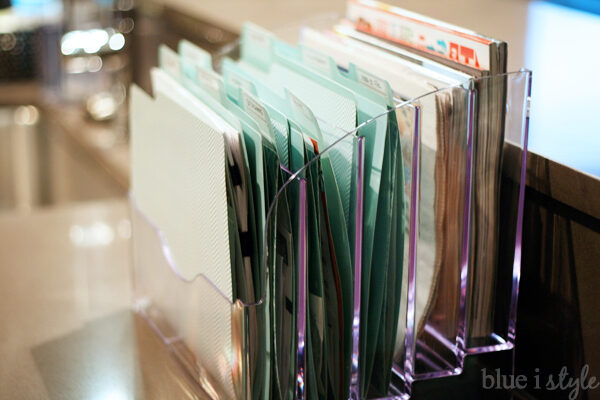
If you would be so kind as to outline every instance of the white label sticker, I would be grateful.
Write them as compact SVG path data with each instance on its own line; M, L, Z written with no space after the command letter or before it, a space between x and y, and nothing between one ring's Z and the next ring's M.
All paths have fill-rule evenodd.
M180 52L183 57L188 59L196 65L207 66L211 65L211 57L209 53L193 44L187 41L183 40L180 44Z
M303 48L302 53L302 58L304 63L310 67L316 69L329 75L330 73L330 61L329 57L325 55L315 51L309 48Z
M303 102L290 92L288 91L289 96L292 102L292 106L293 106L296 113L310 121L313 119L312 114L308 106L305 104Z
M227 73L227 77L230 83L247 91L253 93L254 89L254 85L248 80L233 72L229 71Z
M167 72L171 75L177 78L181 77L181 67L179 58L178 54L169 48L164 45L161 49L161 67Z
M263 105L251 97L245 92L241 92L243 93L243 99L244 107L245 111L251 114L256 117L265 124L267 124L267 120L268 116L267 112Z
M271 46L270 41L270 37L269 33L261 30L255 27L247 26L244 33L245 33L246 37L251 43L253 45L261 47L269 51Z
M211 90L214 94L219 95L219 77L216 73L212 72L200 67L196 68L197 76L198 83L202 84L205 87Z
M385 96L387 96L386 84L385 80L376 77L362 70L357 68L356 70L358 81L360 84Z

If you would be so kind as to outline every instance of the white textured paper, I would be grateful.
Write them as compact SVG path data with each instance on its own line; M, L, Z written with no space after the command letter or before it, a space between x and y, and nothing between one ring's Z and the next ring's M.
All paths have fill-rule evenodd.
M198 118L161 94L153 101L143 101L138 93L132 100L132 139L132 188L138 207L163 233L172 259L183 279L191 280L199 274L203 274L231 301L232 291L225 176L225 153L223 136Z
M166 317L194 353L203 368L230 398L234 394L232 373L233 367L232 350L231 302L232 290L225 175L225 152L223 135L212 128L197 115L191 113L161 93L153 100L135 86L131 88L132 191L138 208L162 234L168 247L167 251L180 276L189 280L200 274L206 275L188 283L182 281L179 289L173 288L174 293L164 295L148 293L160 308L167 313ZM165 285L174 280L166 278Z

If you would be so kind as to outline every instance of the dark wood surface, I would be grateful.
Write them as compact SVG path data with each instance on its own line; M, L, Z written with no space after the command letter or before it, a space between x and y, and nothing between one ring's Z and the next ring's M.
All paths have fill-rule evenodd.
M516 373L532 376L536 368L540 368L540 375L558 374L563 367L567 368L570 376L578 376L585 364L589 365L590 371L589 375L600 376L600 302L598 290L600 286L600 180L532 153L528 159L527 184L523 233L523 255L517 331L516 362ZM553 391L531 390L532 394L541 399L564 399L567 394L563 391ZM600 399L600 389L580 393L578 399Z

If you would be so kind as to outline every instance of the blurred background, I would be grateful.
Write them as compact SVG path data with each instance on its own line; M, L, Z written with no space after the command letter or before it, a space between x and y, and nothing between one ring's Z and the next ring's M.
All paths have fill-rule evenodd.
M148 68L156 64L156 46L163 42L173 46L183 36L213 52L235 39L243 22L249 20L274 30L318 14L344 12L344 0L315 1L261 0L250 2L227 0L154 0L1 0L0 27L0 210L29 209L35 206L126 195L128 184L127 112L127 88L132 81L149 90ZM534 71L530 150L544 157L596 177L600 176L600 125L596 119L600 101L599 52L594 49L600 34L599 2L595 0L549 2L517 0L461 0L456 2L397 0L391 2L405 8L468 28L508 42L508 70L528 68Z
M132 82L151 92L149 69L157 64L157 48L162 42L174 48L182 37L214 52L236 40L243 22L249 20L274 31L320 13L345 13L344 0L0 0L0 326L6 339L0 342L0 398L106 399L153 398L188 398L190 382L178 379L173 384L155 364L159 359L174 376L178 368L156 353L156 343L130 314L121 312L130 306L130 224L126 197L129 188L128 89ZM600 377L600 314L596 298L600 277L600 61L600 0L525 1L521 0L385 0L390 3L508 42L508 71L531 68L533 75L522 280L516 359L517 370L531 376L533 368L545 366L546 371L557 373L564 364L576 373L586 363ZM582 399L600 398L600 391L581 393ZM560 393L545 393L538 398L563 398ZM537 393L521 393L522 398L536 398Z

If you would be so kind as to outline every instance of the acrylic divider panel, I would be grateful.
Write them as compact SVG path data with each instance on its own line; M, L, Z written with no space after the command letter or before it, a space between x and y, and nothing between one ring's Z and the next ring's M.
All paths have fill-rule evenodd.
M310 202L307 179L300 174L293 175L287 167L282 165L279 171L277 191L274 197L268 202L265 227L265 260L272 274L269 278L266 296L268 300L268 315L266 329L270 330L271 341L269 345L270 369L266 371L270 376L269 383L269 392L279 398L286 399L303 398L306 385L306 335L307 327L306 302L308 286L307 273L310 228L308 219Z
M523 213L524 189L526 167L529 99L531 87L531 71L521 71L490 77L487 87L494 85L506 91L506 97L502 101L502 135L503 145L498 168L504 168L504 176L500 188L502 205L500 218L502 235L495 239L502 255L495 265L493 287L486 296L474 297L471 286L473 270L485 267L474 262L472 252L474 239L472 235L473 215L479 211L473 206L475 185L477 138L478 131L476 101L480 86L475 82L467 82L464 86L472 90L450 88L439 91L453 90L455 97L462 99L459 104L467 110L465 119L458 124L461 128L452 130L465 146L463 165L466 169L461 179L464 184L463 197L462 233L459 250L459 262L455 261L450 285L455 291L452 297L455 302L456 317L450 319L446 310L440 319L428 319L432 302L428 301L429 310L420 319L418 315L419 295L424 290L419 281L419 272L427 271L428 266L417 249L408 263L407 296L405 313L407 322L405 348L400 348L401 362L393 366L395 376L389 389L388 397L378 396L387 399L410 398L412 381L429 379L441 376L461 374L465 355L510 349L514 346L516 319L516 310L521 261L520 242ZM411 203L411 218L418 214L418 223L410 223L410 238L415 241L415 248L432 240L421 231L427 226L427 217L422 208L427 206L427 197L423 194L428 175L423 140L424 131L422 115L423 104L415 99L417 120L421 119L419 128L414 129L414 136L421 138L420 151L413 152L420 157L418 179L413 180L413 197L419 200ZM493 321L488 335L484 337L472 335L468 311L490 304ZM420 331L416 327L413 340L410 330L412 324L434 327ZM431 299L440 295L438 287L434 286L426 295ZM455 339L437 334L442 328L456 334ZM490 168L479 166L480 172ZM439 283L440 271L435 274Z
M386 175L385 160L382 172L382 197L388 190L392 199L391 212L388 218L391 223L387 229L380 224L377 228L389 230L389 261L385 263L384 278L386 283L382 289L385 297L391 297L382 305L382 321L379 328L380 347L376 365L371 373L371 377L362 381L362 398L382 397L389 393L404 394L404 370L406 363L397 361L396 356L404 361L404 353L414 352L414 325L415 299L409 290L415 286L408 283L410 278L414 281L417 255L416 251L418 238L411 233L417 231L419 187L421 166L420 162L421 146L421 104L396 98L394 107L390 109L386 116L391 127L389 140L392 150L390 163L394 168L387 167L394 175ZM360 329L369 332L369 321L361 321ZM384 184L390 188L385 190ZM409 369L414 369L411 363ZM402 380L397 374L402 374Z
M233 302L226 296L202 273L189 280L184 279L178 271L165 234L138 209L133 194L130 199L133 225L135 309L144 317L187 370L211 398L229 398L244 399L261 398L271 391L270 372L273 353L270 342L272 337L269 308L272 304L272 293L269 287L258 293L255 301L247 302L237 299ZM299 255L306 254L306 225L305 212L306 208L305 183L303 179L291 179L286 188L299 188L295 193L298 197L292 200L300 210L296 226L298 234L294 251L299 257L295 265L301 271L306 269L306 259ZM270 285L273 268L282 267L271 240L276 237L271 233L280 229L273 223L265 225L266 251L264 281ZM301 360L301 346L296 342L301 337L287 325L289 340L286 344L290 365L287 369L294 378L291 382L292 399L298 391L296 381L296 359ZM295 321L287 321L295 326L304 319L301 308L294 316ZM293 281L300 287L305 286L303 275L297 275ZM281 276L281 271L275 271Z
M169 250L159 229L139 211L132 199L132 223L134 235L134 271L135 305L136 310L143 315L156 332L174 352L209 395L223 393L232 398L238 398L245 393L248 377L245 336L245 327L243 307L240 301L233 303L219 292L210 281L200 276L189 282L180 278L168 258Z
M348 225L348 241L352 252L353 284L351 345L350 386L350 399L366 398L377 392L386 394L396 365L394 361L394 350L397 342L415 342L414 336L405 336L407 287L406 282L410 261L415 265L418 238L410 238L411 231L417 231L418 221L419 185L412 182L420 182L421 159L420 122L420 103L400 100L399 104L378 115L359 124L354 132L345 133L338 128L342 135L297 173L309 174L311 167L320 167L325 179L330 165L328 158L337 152L352 152L346 159L354 161L348 167L352 169L353 184ZM318 258L327 259L327 243L321 239L321 247L316 243L311 247L309 239L309 284L323 276L323 282L327 281L325 263L321 262L320 272ZM320 390L309 382L307 386L308 398L321 398ZM325 130L335 130L328 121L319 120L319 125ZM331 241L340 241L343 231L332 231ZM344 165L331 163L331 177ZM307 303L309 308L315 304L315 294L309 291L309 296L313 296L313 304ZM338 261L338 270L342 281L342 263ZM401 345L398 354L403 354L405 346ZM377 134L383 134L383 143L378 139ZM311 250L321 252L311 256ZM344 341L349 332L343 332ZM330 289L331 285L325 284L324 288ZM409 326L415 325L411 318ZM333 313L324 313L326 318ZM332 299L324 299L330 304ZM336 257L343 253L335 252ZM344 365L345 372L349 365Z
M398 98L395 121L400 128L402 154L395 158L401 163L403 190L402 216L387 216L397 230L396 236L386 235L385 246L378 242L377 254L391 256L390 247L396 251L394 266L383 256L371 264L372 249L365 249L369 241L363 242L362 284L363 306L360 323L361 351L358 364L362 367L357 389L361 397L386 395L391 377L401 377L398 387L404 392L404 378L409 388L411 380L455 374L461 370L464 338L464 307L460 308L466 283L466 271L462 273L462 268L468 266L468 219L470 211L468 202L470 150L468 123L474 119L474 104L469 105L469 95L475 96L474 92L460 87L452 87L430 94L424 93L415 100ZM377 363L383 365L394 363L394 371L375 371L373 351L375 347L381 355L383 347L376 347L368 338L379 334L380 346L387 346L386 357L377 357ZM318 30L323 28L323 19L330 26L335 17L310 19L305 25ZM377 221L377 233L392 232L391 225L386 226ZM381 297L392 294L398 298L384 305ZM364 216L364 235L368 236L370 221ZM387 176L389 187L399 187L391 176ZM415 266L412 276L409 277L411 256ZM385 281L389 273L402 274L398 277ZM371 282L373 269L381 280ZM412 313L407 324L407 307L410 303ZM285 37L295 37L289 33L290 29L285 29ZM394 288L393 282L398 282L400 287ZM412 281L412 295L408 288ZM365 146L369 147L368 137Z
M438 90L403 103L398 99L397 117L402 146L402 160L404 172L404 188L409 201L403 224L406 236L403 284L398 331L394 343L394 359L391 394L410 394L411 381L455 374L461 369L460 339L462 267L469 255L462 241L468 232L466 221L469 214L467 201L469 188L468 169L470 156L469 135L469 99L473 92L458 86ZM386 396L380 390L373 395L380 397Z
M315 118L311 126L297 116L300 126L290 122L290 167L295 171L292 176L305 179L306 183L307 252L306 289L298 288L297 308L306 312L305 326L298 325L298 335L305 340L298 340L305 345L303 354L304 366L298 361L298 380L303 382L303 393L298 393L297 398L325 398L329 395L348 399L351 383L358 379L358 326L360 315L360 290L356 296L355 289L360 289L360 251L354 246L362 239L362 223L361 219L364 171L363 167L364 139L356 137L355 132L347 132L326 121ZM336 174L349 171L352 177L349 203L349 216L345 217ZM289 210L293 220L299 213L292 204ZM357 269L359 280L355 280ZM300 298L305 292L306 298ZM326 137L324 131L331 135Z
M467 297L467 321L466 352L470 354L509 349L514 346L518 292L521 262L521 235L523 212L529 117L529 107L532 71L524 70L475 80L475 85L494 92L504 93L502 103L496 107L502 112L492 117L501 119L502 135L497 139L501 143L498 154L490 154L498 159L497 171L483 160L475 158L474 171L481 170L481 179L487 179L494 185L486 188L487 198L473 199L477 203L474 209L474 216L479 210L479 216L482 220L486 215L481 209L485 206L489 207L487 223L473 221L474 235L480 235L482 230L487 231L482 241L490 243L486 247L487 257L480 256L474 237L471 244L473 253ZM476 132L475 141L479 140L482 132ZM478 189L475 176L474 188Z

